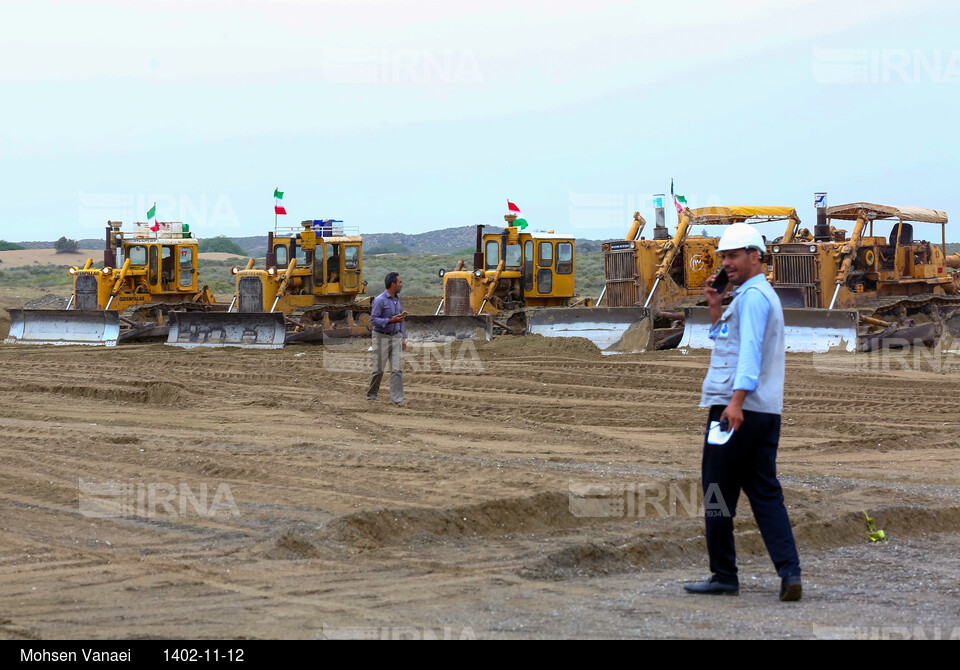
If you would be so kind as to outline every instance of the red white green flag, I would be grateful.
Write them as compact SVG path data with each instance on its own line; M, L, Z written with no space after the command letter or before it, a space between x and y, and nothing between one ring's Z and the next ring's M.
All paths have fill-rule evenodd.
M678 215L682 213L683 209L680 203L685 206L687 205L687 201L685 197L674 193L674 182L671 178L671 192Z
M159 223L156 219L156 203L154 202L153 206L148 210L147 217L148 222L152 221L150 228L151 231L155 232L159 231Z
M283 196L283 192L279 191L278 188L275 188L274 196L275 198L275 215L286 215L287 213L284 206L282 202Z
M507 201L508 209L511 212L515 212L519 214L521 211L519 207L508 199Z

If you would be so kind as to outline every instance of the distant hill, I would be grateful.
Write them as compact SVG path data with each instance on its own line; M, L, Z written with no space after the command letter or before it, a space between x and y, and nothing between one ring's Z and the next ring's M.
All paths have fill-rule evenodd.
M363 234L364 249L413 255L442 254L462 253L475 247L476 231L475 226L463 226L416 234L394 233ZM262 257L266 251L266 235L260 236L236 237L228 238L242 248L247 255L254 257ZM596 240L576 238L577 252L586 253L599 253L603 242L609 240ZM17 243L27 249L53 249L54 241L29 241ZM80 249L101 249L103 245L103 238L78 239ZM946 254L960 252L960 243L946 243ZM500 232L502 228L495 226L485 226L485 232Z
M415 255L459 253L475 247L477 229L473 226L463 226L415 234L397 233L376 233L363 235L364 249L379 249L387 253L397 252ZM266 251L267 235L259 236L233 237L228 238L244 250L246 254L255 257L262 257ZM576 242L578 251L586 253L599 252L603 241L577 238ZM78 239L80 248L89 249L98 249L103 247L103 238ZM42 249L53 248L54 241L30 241L19 243L27 249ZM485 226L484 233L500 232L503 228L496 226ZM214 239L200 237L201 241L205 239Z
M365 249L382 249L388 254L395 250L414 255L455 253L475 247L476 229L471 225L416 234L394 233L375 233L362 235ZM231 239L246 250L249 255L261 256L265 253L267 236L237 237ZM501 228L488 225L484 232L500 232Z

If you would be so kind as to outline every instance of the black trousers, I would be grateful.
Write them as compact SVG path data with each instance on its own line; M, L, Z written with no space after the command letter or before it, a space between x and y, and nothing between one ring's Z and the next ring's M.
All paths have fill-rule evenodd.
M706 537L711 569L719 582L738 584L734 536L734 519L741 488L746 494L767 550L781 578L800 574L799 559L780 484L776 476L776 458L781 426L781 415L744 411L744 422L723 446L709 444L705 436L702 465ZM725 406L711 406L708 422L719 421Z

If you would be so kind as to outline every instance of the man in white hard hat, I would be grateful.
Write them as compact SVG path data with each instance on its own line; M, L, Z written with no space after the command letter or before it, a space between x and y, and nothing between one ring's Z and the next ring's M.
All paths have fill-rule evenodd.
M780 300L765 278L763 257L767 250L761 234L748 224L731 224L719 241L718 250L729 283L738 286L725 310L722 304L725 288L712 288L716 276L710 277L705 293L712 321L709 337L715 341L709 369L703 384L700 406L710 408L702 461L706 538L712 576L703 583L684 586L690 593L738 595L739 589L735 550L733 521L741 488L746 493L769 554L781 578L780 601L801 599L801 574L798 554L776 469L776 456L780 433L785 367L784 322Z

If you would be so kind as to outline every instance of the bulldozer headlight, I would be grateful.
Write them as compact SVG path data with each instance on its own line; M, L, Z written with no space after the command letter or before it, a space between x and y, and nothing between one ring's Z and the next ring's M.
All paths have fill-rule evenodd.
M809 248L809 250L811 253L815 253L816 251L816 247L815 245L811 245Z
M73 266L69 268L68 273L71 275L75 275L77 272L78 268L74 266Z
M474 276L478 278L481 278L483 275L483 271L482 269L478 269L474 271Z
M108 267L104 267L101 271L103 275L110 275L112 271L111 268Z
M267 269L267 274L270 276L275 276L277 272L277 271L276 267L271 267Z
M773 249L773 253L779 253L780 250L779 246L774 246Z
M233 275L237 275L239 271L239 268L235 266L231 268L231 274Z
M441 269L438 271L438 275L441 279L443 277L445 273L445 269Z

